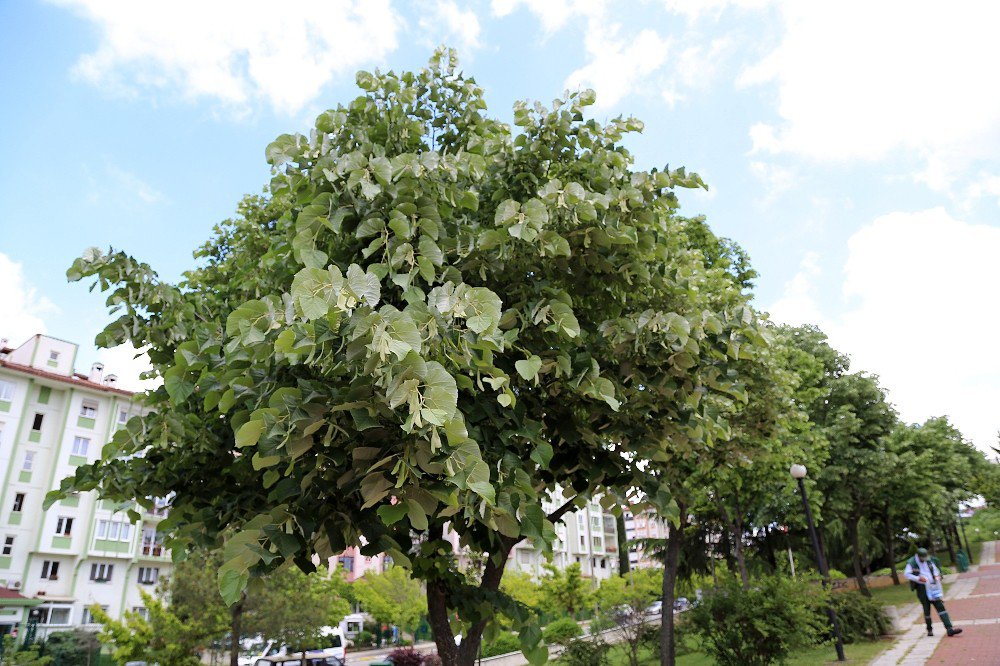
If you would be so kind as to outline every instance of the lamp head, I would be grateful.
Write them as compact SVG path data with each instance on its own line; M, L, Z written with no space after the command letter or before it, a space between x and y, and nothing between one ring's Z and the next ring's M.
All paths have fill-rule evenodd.
M807 469L804 465L798 464L792 464L789 471L792 477L796 479L802 479L806 477L807 473Z

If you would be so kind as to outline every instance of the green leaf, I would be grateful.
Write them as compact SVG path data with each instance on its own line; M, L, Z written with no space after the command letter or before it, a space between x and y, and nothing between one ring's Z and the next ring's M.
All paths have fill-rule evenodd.
M413 499L405 499L406 512L410 521L411 526L418 531L422 531L428 529L428 521L426 513L420 503Z
M242 425L236 433L235 438L235 443L238 448L256 445L260 438L265 427L264 420L251 420Z
M392 166L389 160L384 157L376 157L369 160L369 165L376 179L381 185L386 186L391 182L392 176Z
M338 267L331 265L327 270L307 267L300 270L293 279L291 294L301 313L304 318L311 321L325 317L337 304L340 292L344 284L344 279Z
M376 512L385 525L390 526L402 519L407 514L407 506L398 503L393 505L387 504L380 506Z
M499 205L495 214L495 224L498 226L504 226L512 222L517 217L520 207L516 201L509 199L504 201Z
M164 386L173 403L177 404L181 403L189 397L194 391L194 384L185 378L186 373L183 368L176 366L169 369L164 375Z
M463 299L463 304L466 314L466 324L473 332L480 334L497 325L500 321L502 305L501 299L489 289L484 287L475 287L468 290Z
M532 355L527 359L518 360L515 364L515 369L522 378L529 381L535 379L541 367L542 359L536 355Z
M548 468L550 462L553 455L553 447L547 441L538 441L529 458L543 468Z
M550 303L550 311L552 316L553 322L546 330L562 333L571 338L579 337L580 331L579 324L571 307L560 301L554 301Z
M347 287L354 298L360 302L363 302L371 308L378 304L381 294L380 283L378 278L373 272L365 272L358 264L352 264L348 267L347 278Z
M218 574L219 591L223 599L227 606L231 606L240 600L249 580L249 575L247 569L238 569L229 562L225 562L220 568Z
M458 391L454 377L439 363L435 361L428 361L424 376L424 410L422 414L425 420L435 425L442 426L446 425L456 413L457 407Z

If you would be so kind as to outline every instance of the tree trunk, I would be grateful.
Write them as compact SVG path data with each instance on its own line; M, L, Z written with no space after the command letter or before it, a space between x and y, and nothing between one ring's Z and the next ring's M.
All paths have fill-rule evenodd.
M630 572L630 564L625 522L624 517L624 513L618 515L616 519L617 535L617 542L619 554L619 575L624 576Z
M721 501L717 501L718 509L723 520L729 531L734 553L736 565L741 577L742 586L745 590L749 589L749 575L745 557L743 539L743 517L738 504L735 508L733 517L731 517L727 508L723 505Z
M956 559L956 555L951 538L949 533L950 531L946 525L943 531L946 546L952 563L955 563Z
M847 526L852 552L852 558L855 577L857 582L859 591L863 594L868 597L872 596L865 581L862 566L862 561L860 549L859 529L859 524L860 518L853 516L847 520Z
M766 559L770 567L772 574L777 574L778 570L778 564L773 542L772 543L771 534L769 527L765 525L764 532L764 551Z
M891 520L887 510L884 517L885 533L890 572L893 582L895 586L901 585L897 568L895 549L895 538Z
M660 631L661 666L675 666L676 660L676 635L674 629L674 616L673 609L675 598L675 588L679 564L684 528L686 524L686 506L678 501L680 519L678 525L670 527L667 539L662 590L661 624Z
M240 641L242 630L242 619L246 598L246 593L244 592L240 600L233 605L230 610L231 614L231 636L229 662L230 666L238 666L238 662L240 654Z
M428 606L428 618L437 650L443 666L473 666L478 655L484 630L491 618L484 618L471 625L462 639L460 647L455 644L455 636L451 628L449 614L450 600L453 595L461 594L462 590L450 590L446 581L439 579L433 579L427 582L426 591ZM497 555L499 563L492 558L487 559L479 589L494 592L498 591L509 553L509 547L500 546L505 550ZM433 526L430 533L431 541L441 538L440 526L435 532Z

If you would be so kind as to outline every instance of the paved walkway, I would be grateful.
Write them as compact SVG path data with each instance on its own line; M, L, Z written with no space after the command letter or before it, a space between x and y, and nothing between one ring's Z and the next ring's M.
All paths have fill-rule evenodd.
M967 664L1000 666L1000 566L996 561L998 541L984 544L980 562L967 573L945 577L954 581L946 595L946 607L955 626L963 628L965 632L959 636L948 638L934 610L935 637L927 637L920 606L915 603L900 620L904 627L912 625L889 650L872 662L872 666L885 666L962 665Z

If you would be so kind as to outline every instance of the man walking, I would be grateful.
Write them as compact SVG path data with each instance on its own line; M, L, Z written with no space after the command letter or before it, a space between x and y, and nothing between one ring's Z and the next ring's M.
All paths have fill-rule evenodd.
M915 590L923 609L928 636L933 636L933 631L931 613L931 604L937 611L939 616L947 631L947 636L954 636L963 632L961 628L954 628L941 598L941 572L936 563L929 558L928 551L924 548L919 548L914 556L908 561L903 574L911 582L911 588Z

